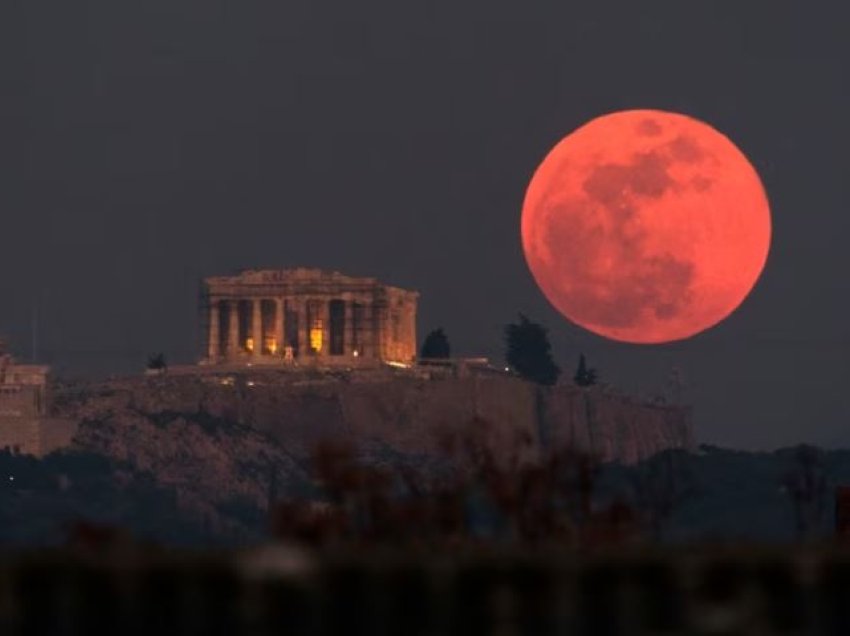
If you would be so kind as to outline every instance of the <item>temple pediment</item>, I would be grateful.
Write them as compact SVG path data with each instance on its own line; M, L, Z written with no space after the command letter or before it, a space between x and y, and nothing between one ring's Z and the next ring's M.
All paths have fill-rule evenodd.
M316 268L293 268L291 269L278 269L244 270L232 276L213 277L206 280L211 282L232 283L239 283L248 285L278 283L321 282L345 285L353 285L374 284L378 282L373 278L357 278L334 271L324 270Z

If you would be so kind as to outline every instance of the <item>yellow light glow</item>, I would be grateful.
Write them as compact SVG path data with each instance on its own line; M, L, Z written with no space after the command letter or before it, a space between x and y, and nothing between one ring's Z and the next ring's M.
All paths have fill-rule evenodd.
M277 353L278 349L278 344L276 338L272 337L267 339L267 348L273 355Z
M321 351L323 342L323 335L321 326L319 323L319 327L315 327L310 330L310 348L317 352Z
M245 349L248 351L253 352L254 348L254 339L250 337L246 339L245 344Z

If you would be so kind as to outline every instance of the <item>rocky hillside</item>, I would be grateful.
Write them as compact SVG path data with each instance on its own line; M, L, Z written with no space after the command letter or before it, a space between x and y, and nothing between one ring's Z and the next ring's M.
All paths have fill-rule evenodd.
M67 417L77 419L80 423L71 451L101 455L130 467L140 473L152 475L159 486L175 493L179 507L204 523L214 535L233 537L243 535L247 537L264 525L264 512L273 499L303 492L308 486L305 474L294 459L272 439L242 424L196 409L181 410L179 405L160 404L154 411L140 408L134 399L145 391L143 387L111 388L103 386L92 392L85 390L72 394L64 394L56 406Z
M520 452L535 455L549 448L569 445L595 453L603 460L630 464L669 448L693 447L689 411L676 407L643 404L601 388L583 389L567 386L540 389L508 374L477 375L461 378L412 372L301 373L266 371L233 375L186 373L118 379L100 383L55 387L55 415L80 423L71 450L103 456L155 479L156 486L175 493L178 505L216 534L232 536L262 528L269 502L287 495L310 492L307 463L319 442L346 442L373 461L436 456L449 436L470 434L485 439L498 457L509 458Z
M408 372L388 373L288 373L267 371L241 375L191 374L125 379L58 391L57 414L79 420L113 417L139 425L139 421L155 414L200 414L223 425L234 424L277 441L294 457L305 457L318 441L347 439L356 442L381 442L403 452L433 452L445 434L462 430L472 422L485 422L494 444L513 444L518 434L530 439L535 447L569 444L596 454L604 461L634 462L669 448L693 448L693 435L689 410L683 407L644 403L601 387L583 389L568 385L541 389L510 375L476 375L464 378L425 376Z
M277 441L294 457L305 457L318 441L346 439L357 442L379 441L405 452L432 452L445 434L462 430L472 422L486 422L494 444L512 444L519 433L530 439L535 447L570 444L598 455L602 460L633 463L667 448L692 448L693 440L690 413L687 408L645 403L600 387L583 389L568 385L541 389L510 375L474 375L466 378L432 377L407 372L389 373L290 373L266 371L240 375L194 374L129 378L57 391L56 414L79 420L113 418L138 427L146 419L153 425L146 433L162 437L164 414L199 416L187 422L202 429L202 420L226 428L231 425ZM183 430L179 425L165 437L174 441L175 430Z
M117 380L97 385L70 387L57 391L56 413L85 423L77 437L77 445L134 461L147 470L159 461L181 463L193 457L206 457L213 472L223 473L249 462L258 462L250 471L268 472L270 465L278 466L283 473L291 472L294 460L305 460L318 442L330 440L383 445L403 453L433 453L447 435L481 428L498 453L512 453L519 438L525 440L532 453L553 446L570 445L593 453L603 460L630 464L668 448L690 448L694 445L689 411L685 408L642 403L602 388L582 389L569 385L541 389L510 375L474 375L466 378L430 377L409 372L385 373L288 373L267 371L250 374L186 374ZM242 476L234 479L232 490L257 502L266 496ZM167 479L171 474L165 465L157 467ZM182 477L191 481L201 476L192 474Z

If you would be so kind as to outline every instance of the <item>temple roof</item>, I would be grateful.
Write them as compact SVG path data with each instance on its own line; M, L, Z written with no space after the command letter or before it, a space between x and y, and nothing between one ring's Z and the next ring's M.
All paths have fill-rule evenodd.
M413 294L419 293L380 283L375 277L354 277L335 271L302 267L285 269L247 269L231 275L208 277L204 282L211 287L238 285L243 286L284 284L297 285L336 285L340 286L365 287L380 286L392 289L398 289Z

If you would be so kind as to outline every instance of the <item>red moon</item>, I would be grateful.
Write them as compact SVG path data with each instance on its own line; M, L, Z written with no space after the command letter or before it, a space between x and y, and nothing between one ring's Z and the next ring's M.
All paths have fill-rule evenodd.
M745 156L726 136L701 121L679 114L653 110L631 110L602 116L577 129L554 147L536 171L528 187L522 211L521 234L525 256L534 278L547 299L568 319L597 334L613 340L645 344L684 340L723 321L744 301L763 270L770 245L771 224L768 200L759 176Z

